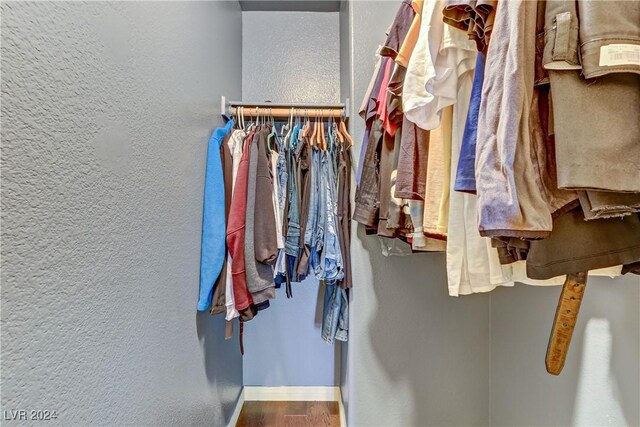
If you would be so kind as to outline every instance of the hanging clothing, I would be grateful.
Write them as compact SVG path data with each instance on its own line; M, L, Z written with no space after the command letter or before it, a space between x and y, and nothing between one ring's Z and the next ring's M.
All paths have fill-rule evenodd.
M228 224L231 203L232 189L232 169L233 161L229 144L233 131L232 131L225 136L220 148L220 153L222 164L224 184L225 204L225 223ZM226 236L224 237L225 248L223 264L221 271L215 284L210 312L213 314L219 314L227 312L225 302L227 297L226 294L227 290L226 287L229 271L229 261L228 252L226 248Z
M225 204L224 181L220 151L220 146L224 138L232 129L234 123L231 119L224 127L216 129L212 134L208 144L203 209L203 217L201 251L199 299L197 307L198 311L205 311L210 308L213 295L213 288L223 265L225 254L225 241L224 237L225 223Z
M470 102L460 149L460 157L457 164L454 190L476 194L475 170L476 152L476 148L478 125L478 118L481 100L482 87L484 79L485 55L480 51L477 56Z
M331 345L336 340L344 342L348 340L348 298L346 290L337 285L335 281L327 281L325 285L321 335L322 339Z
M380 52L381 56L387 56L393 59L397 56L403 42L413 22L416 12L412 5L411 0L403 0L394 20L387 32L388 36Z
M251 142L256 132L251 132L245 139L242 157L239 164L232 197L231 209L233 213L228 224L226 235L229 252L233 261L231 266L235 309L239 312L240 319L244 321L251 320L257 311L247 287L245 240L246 236L246 221L249 165L251 149Z
M271 216L272 210L263 208L271 202L272 187L268 170L268 162L266 152L266 136L270 133L270 129L258 128L251 139L247 138L246 144L250 145L249 165L247 175L247 195L246 202L244 251L247 289L251 295L251 299L257 312L269 307L269 299L275 298L275 292L273 280L273 271L269 263L275 263L277 247L275 231L275 218Z
M407 68L411 56L417 42L421 26L421 21L423 4L423 0L413 0L411 4L415 14L405 37L395 58L397 64Z
M554 229L548 238L531 242L526 264L528 277L535 279L547 279L555 276L582 271L588 271L606 267L632 263L640 260L640 218L636 215L627 216L621 219L602 219L595 221L585 221L582 209L578 208L558 217L554 221Z
M232 201L233 203L233 197L236 187L236 180L238 173L239 167L243 154L243 145L248 133L243 130L234 130L228 143L232 159L231 185ZM227 255L227 266L225 298L226 314L226 320L230 321L235 318L239 317L239 313L235 306L235 298L233 288L233 260L228 248ZM227 231L229 227L229 223L227 223Z
M499 3L492 39L488 50L479 117L476 156L476 183L478 198L479 232L484 236L501 236L533 239L547 237L552 229L551 212L541 190L537 166L533 162L536 150L532 143L529 125L533 100L537 2L523 0L511 0Z

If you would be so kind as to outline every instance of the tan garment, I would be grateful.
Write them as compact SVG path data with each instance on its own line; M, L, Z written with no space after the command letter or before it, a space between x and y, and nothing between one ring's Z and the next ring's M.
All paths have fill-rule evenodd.
M558 168L558 185L563 188L628 192L640 192L640 76L632 73L622 73L605 75L589 81L582 78L579 71L549 71L552 89Z
M468 35L469 39L475 42L478 51L486 52L495 17L495 10L497 6L497 0L445 0L445 7L443 11L443 19L446 24L463 31Z
M413 0L412 6L416 13L408 31L394 61L406 68L407 67L412 53L417 41L421 25L421 19L423 0Z
M451 148L451 134L453 110L453 105L443 109L440 125L437 129L431 131L430 136L424 209L423 224L424 232L428 235L445 236L447 229L450 174Z
M442 128L443 136L443 171L444 175L443 180L443 188L440 200L437 225L437 232L446 236L448 231L449 213L450 190L451 176L451 161L452 139L453 113L454 106L448 106L442 113L442 121L444 125Z

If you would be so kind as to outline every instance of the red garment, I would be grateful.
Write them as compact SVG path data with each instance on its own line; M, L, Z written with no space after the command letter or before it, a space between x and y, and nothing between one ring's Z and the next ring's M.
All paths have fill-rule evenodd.
M389 119L389 113L387 109L388 87L391 77L394 65L393 61L388 61L385 67L378 97L378 103L376 112L383 123L383 128L389 135L393 137L397 130L397 124L393 122Z
M244 246L245 240L245 219L248 181L247 183L250 149L253 132L245 139L242 157L239 164L232 198L229 219L226 232L226 237L228 249L232 259L232 283L236 309L239 311L245 310L253 304L253 300L248 290L246 281L245 260Z

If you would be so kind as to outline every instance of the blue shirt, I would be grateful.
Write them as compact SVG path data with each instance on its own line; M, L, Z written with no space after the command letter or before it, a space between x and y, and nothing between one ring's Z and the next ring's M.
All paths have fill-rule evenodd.
M207 159L204 192L200 276L198 311L206 311L211 305L215 282L220 274L226 253L225 195L224 179L220 149L223 139L231 130L234 124L232 119L224 127L215 129L208 142Z
M476 193L475 167L477 135L478 121L481 99L484 78L485 56L483 53L479 52L477 56L475 71L471 95L468 113L462 140L456 174L456 178L454 186L455 191L472 193Z

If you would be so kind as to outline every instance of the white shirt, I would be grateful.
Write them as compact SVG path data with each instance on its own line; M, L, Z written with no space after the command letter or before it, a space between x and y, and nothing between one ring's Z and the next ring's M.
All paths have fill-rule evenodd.
M234 130L228 141L228 145L232 156L232 194L235 187L235 183L240 162L243 150L243 143L247 135L247 132L242 130ZM226 314L225 318L229 321L239 316L239 312L235 309L235 301L233 292L232 271L232 258L229 252L227 250L227 270L225 288L225 298Z
M444 24L442 18L443 0L429 0L423 5L421 24L417 42L409 62L403 88L403 108L406 118L421 128L427 130L435 129L439 126L441 110L456 102L458 76L474 68L476 51L474 43L468 39L465 33Z

